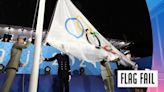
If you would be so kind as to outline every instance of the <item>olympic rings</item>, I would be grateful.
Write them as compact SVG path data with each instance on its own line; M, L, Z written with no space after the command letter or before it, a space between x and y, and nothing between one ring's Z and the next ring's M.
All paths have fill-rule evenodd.
M86 33L85 37L86 35L86 41L87 39L88 43L94 45L98 48L102 47L101 46L101 43L97 35L97 32L93 32L91 27L83 20L81 16L77 16L76 18L68 18L65 23L65 27L67 32L73 36L77 38L79 38L83 36L84 32ZM74 30L76 31L76 33L80 32L78 35L72 32L74 31L72 30L71 31L68 27L68 22L71 22L69 21L74 21L75 23L76 28L78 28L78 30ZM86 27L88 28L83 28ZM94 38L94 42L93 40Z
M84 28L82 24L78 19L79 18L68 18L65 23L65 27L68 33L72 35L77 38L79 38L83 36L84 32ZM79 30L80 28L80 33L81 34L77 35L71 32L74 32L70 30L69 30L68 26L68 22L70 22L71 21L76 21L76 25ZM76 29L76 31L77 31L77 30Z

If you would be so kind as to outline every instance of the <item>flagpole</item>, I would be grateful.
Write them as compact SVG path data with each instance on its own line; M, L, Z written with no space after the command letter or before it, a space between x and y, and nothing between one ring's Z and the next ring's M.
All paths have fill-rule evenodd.
M39 5L39 9L38 13L37 24L35 38L35 43L34 58L33 62L32 73L30 79L29 92L37 92L38 79L39 71L39 67L40 55L41 51L42 35L43 28L44 18L45 2L45 0L40 0Z

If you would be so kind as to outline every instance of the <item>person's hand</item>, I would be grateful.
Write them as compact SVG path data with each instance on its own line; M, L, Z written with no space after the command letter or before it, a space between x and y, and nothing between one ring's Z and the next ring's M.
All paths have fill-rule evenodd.
M32 42L32 38L31 37L27 40L30 42Z
M45 59L46 58L42 57L40 59L40 63L39 61L40 65L44 60L45 62Z
M45 61L48 59L43 57L43 59L41 60Z
M19 67L25 67L26 65L21 63L20 62Z
M71 79L71 75L69 75L69 82Z
M115 61L116 62L120 60L120 58L117 58L112 61Z
M45 58L43 57L41 57L41 61L45 61Z
M138 64L135 64L133 67L134 70L138 70Z

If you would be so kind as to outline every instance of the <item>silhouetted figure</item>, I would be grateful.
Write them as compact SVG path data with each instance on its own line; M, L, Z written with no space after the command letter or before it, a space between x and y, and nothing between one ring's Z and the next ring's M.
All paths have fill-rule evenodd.
M81 76L86 75L85 73L85 69L82 67L80 67L79 72L80 70L80 74Z
M44 62L45 61L48 61L53 62L51 61L57 60L58 64L58 75L59 83L60 89L59 87L59 92L69 92L69 81L71 77L71 72L69 62L69 56L66 54L62 52L58 54L57 54L53 57L49 58L45 58Z
M45 74L46 75L50 75L51 73L51 67L47 66L46 66L44 70Z
M10 41L12 37L12 34L11 36L8 32L8 34L4 34L2 41L5 42L10 42Z

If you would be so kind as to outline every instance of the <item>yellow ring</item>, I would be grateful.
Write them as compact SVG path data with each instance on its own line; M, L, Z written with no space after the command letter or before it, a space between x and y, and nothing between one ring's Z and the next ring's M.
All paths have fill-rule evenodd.
M89 28L89 32L86 33L89 34L92 32L92 28L89 26L88 25L85 21L83 21L87 26ZM78 16L75 18L83 20L81 16Z

